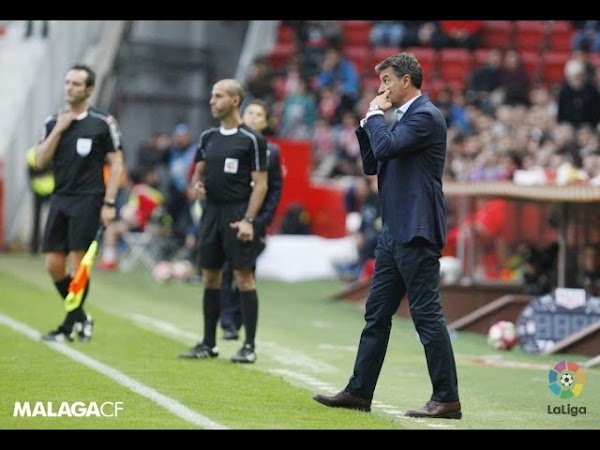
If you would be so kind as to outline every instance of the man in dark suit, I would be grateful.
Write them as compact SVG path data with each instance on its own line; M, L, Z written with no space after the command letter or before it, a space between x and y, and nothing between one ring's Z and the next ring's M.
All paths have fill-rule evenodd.
M421 90L423 75L421 67L413 54L401 53L385 59L375 67L381 82L377 95L370 103L369 111L356 132L360 145L364 172L368 175L377 174L382 211L383 225L376 249L376 261L372 283L366 303L365 324L361 335L353 372L345 388L334 396L315 395L314 399L324 405L369 411L387 349L393 318L403 298L407 294L411 316L424 348L432 389L430 400L422 408L407 411L405 416L458 419L462 417L454 355L440 300L440 286L439 259L446 240L446 216L442 186L442 173L445 162L447 131L445 120L440 111ZM387 126L384 113L394 107L398 119L391 127Z

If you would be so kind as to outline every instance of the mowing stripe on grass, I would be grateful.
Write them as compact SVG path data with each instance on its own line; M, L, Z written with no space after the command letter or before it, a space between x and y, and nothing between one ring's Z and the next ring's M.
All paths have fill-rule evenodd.
M333 366L291 349L282 346L273 342L263 341L258 341L262 349L273 359L283 366L301 367L316 373L330 372L336 370ZM131 318L139 324L177 338L194 339L198 338L197 334L181 329L177 325L163 320L140 314L134 314ZM340 391L327 383L296 369L292 370L288 368L272 369L268 371L282 377L290 382L294 381L305 386L309 386L320 391L327 391L332 394ZM436 419L420 419L403 416L405 412L394 406L374 400L371 406L397 419L413 421L432 428L455 429L453 425L445 421L436 423Z
M162 394L150 387L141 383L117 370L102 363L62 343L45 342L41 341L53 349L86 366L110 378L121 385L130 389L134 392L147 398L181 418L193 424L201 427L205 429L227 429L229 428L212 420L190 409L176 400ZM40 341L40 332L31 328L24 324L0 313L0 323L5 325L35 341Z
M293 365L316 372L334 372L335 368L327 363L320 361L298 352L284 347L276 343L259 340L258 343L262 349L266 349L271 357L275 360L284 365ZM141 314L134 314L130 317L137 323L153 330L157 330L168 335L189 340L198 341L200 338L197 333L193 333L181 329L177 326L169 322Z

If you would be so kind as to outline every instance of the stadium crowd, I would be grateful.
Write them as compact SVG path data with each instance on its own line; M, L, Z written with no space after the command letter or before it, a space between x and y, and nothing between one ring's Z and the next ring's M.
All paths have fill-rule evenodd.
M482 40L483 21L368 21L367 47L370 51L381 50L465 48L470 52L484 51L485 57L478 59L461 83L438 76L426 79L423 88L446 116L449 133L445 179L458 181L513 180L523 183L549 183L566 184L576 182L600 185L600 73L592 57L595 53L593 35L586 41L579 32L586 25L578 22L570 23L573 38L569 45L570 59L564 64L562 80L548 84L527 69L519 47L488 48ZM248 99L261 98L270 106L271 118L264 135L287 139L310 141L312 149L313 177L346 186L350 192L363 176L359 147L354 132L378 86L371 65L352 55L342 21L323 20L281 21L279 37L284 36L293 48L284 58L274 52L256 56L243 79ZM158 185L165 198L165 209L177 246L187 249L186 257L193 258L197 226L186 187L192 149L198 137L189 135L189 126L180 123L171 133L158 131L139 147L133 172L145 172L149 166L159 173ZM354 280L361 273L355 266L350 272ZM360 212L362 204L355 205L347 212ZM368 259L361 248L361 265Z

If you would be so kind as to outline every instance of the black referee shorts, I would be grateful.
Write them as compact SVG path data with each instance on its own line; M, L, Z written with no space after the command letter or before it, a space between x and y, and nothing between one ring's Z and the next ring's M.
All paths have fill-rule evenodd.
M100 223L100 211L103 201L103 194L98 195L76 196L62 196L52 195L42 243L42 252L58 252L67 253L71 251L85 251L93 240Z
M204 209L199 232L199 242L198 246L200 266L206 269L220 270L226 260L231 262L233 269L254 269L261 246L259 235L255 229L253 241L242 241L237 238L238 230L230 227L231 223L242 220L248 205L244 204L227 204L221 205L207 204Z

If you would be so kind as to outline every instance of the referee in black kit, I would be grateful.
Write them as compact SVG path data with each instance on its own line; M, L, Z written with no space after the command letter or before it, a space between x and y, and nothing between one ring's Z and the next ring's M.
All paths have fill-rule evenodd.
M268 175L267 192L262 207L254 221L254 232L258 235L259 243L258 254L260 255L266 246L267 229L273 220L282 195L284 171L282 167L281 150L278 144L267 141L267 155ZM221 289L221 311L220 320L224 340L238 340L242 320L241 307L238 288L233 289L233 273L230 265L227 261L223 267ZM243 123L263 134L269 124L269 106L263 99L254 98L249 101L245 107L242 116Z
M255 342L258 314L258 301L254 271L256 260L260 250L259 233L255 232L253 223L263 204L268 187L267 156L267 143L264 137L242 122L240 107L244 99L244 89L240 82L234 79L222 79L213 85L210 100L211 114L220 121L220 126L208 129L201 134L195 160L195 169L191 182L197 199L206 200L199 235L199 250L204 290L203 297L204 337L200 342L179 357L203 359L217 357L216 336L220 313L222 267L226 260L232 264L235 282L239 290L245 338L242 348L230 359L234 362L254 363L256 359Z
M67 105L65 109L45 119L40 142L37 146L35 164L38 169L52 164L55 180L55 189L52 195L43 237L42 250L45 254L46 268L62 298L67 298L69 285L87 249L93 240L100 223L105 226L116 218L115 201L123 166L119 127L116 119L92 107L88 101L95 88L95 73L88 65L76 64L67 71L64 81L64 98ZM81 343L91 340L94 326L92 317L85 313L83 307L89 288L89 280L81 305L67 314L63 322L57 329L42 336L43 340L61 342L72 341L75 334ZM106 163L110 164L110 175L106 185L103 176L103 168Z

